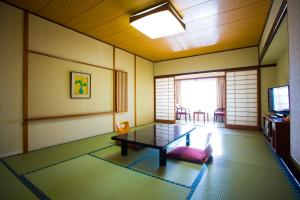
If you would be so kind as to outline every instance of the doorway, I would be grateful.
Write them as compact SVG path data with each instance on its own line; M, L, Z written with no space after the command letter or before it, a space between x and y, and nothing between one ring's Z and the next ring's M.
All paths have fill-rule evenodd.
M211 126L224 127L225 119L225 72L212 72L210 73L203 73L187 75L181 75L175 77L175 94L176 116L176 123L183 124L190 124L202 126Z

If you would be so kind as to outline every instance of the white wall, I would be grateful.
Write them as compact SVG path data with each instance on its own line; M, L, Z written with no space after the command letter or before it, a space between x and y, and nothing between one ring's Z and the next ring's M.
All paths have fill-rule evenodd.
M273 0L273 3L271 8L270 13L265 26L259 46L259 51L261 54L261 50L262 51L266 41L271 29L276 17L281 5L283 0Z
M288 21L289 43L289 63L290 67L289 70L290 78L289 82L290 86L290 100L291 106L290 104L291 124L291 155L298 163L298 168L300 164L300 133L299 135L300 127L300 108L299 104L300 100L300 39L299 35L300 31L300 0L288 0Z
M113 67L113 48L112 46L88 37L71 30L58 25L41 18L31 15L30 14L29 21L29 49L32 50L72 59L79 61L111 68Z
M29 91L29 108L28 112L29 118L36 117L41 117L78 114L85 113L113 111L113 71L87 65L75 63L38 54L29 53L29 81L28 85ZM44 53L78 61L103 66L112 69L113 47L109 45L105 44L53 23L35 16L29 14L29 50L32 50ZM57 144L63 143L113 131L113 119L112 114L101 116L87 116L83 118L68 118L57 120L50 120L34 122L29 122L29 150L33 150ZM91 74L91 99L70 99L70 71L82 72Z
M120 49L116 48L115 57L115 69L118 70L126 71L128 75L128 112L124 113L117 113L116 116L116 122L127 121L129 121L131 127L135 127L134 116L134 55Z
M261 119L261 126L263 129L263 118L262 116L265 115L269 114L268 103L268 89L277 85L276 81L277 75L276 77L277 71L277 67L273 67L262 68L261 70L261 74L260 79L261 83L261 115L262 113Z
M28 112L29 118L67 115L87 113L113 111L113 46L109 45L43 19L29 14L29 50L54 56L54 57L33 53L28 53L29 63L28 79L29 93ZM23 11L0 2L0 21L1 25L0 38L0 64L2 71L0 77L2 94L0 100L0 109L1 113L0 120L0 157L22 152L22 143L23 139L22 132L22 100L23 36ZM106 133L113 131L113 113L101 115L34 121L29 121L29 151L84 138ZM115 55L115 62L116 68L128 72L128 112L116 114L116 121L128 120L131 126L135 126L134 67L134 54L116 48ZM70 71L78 71L91 74L92 85L91 94L91 99L70 99ZM138 106L144 103L143 92L140 88L146 88L153 91L153 63L137 57L137 65L136 82L138 89L136 102ZM137 119L138 125L153 122L153 92L147 100L148 107L142 112L139 108ZM73 60L81 63L71 62L66 60ZM100 66L100 67L91 66L84 63Z
M278 58L277 62L277 66L276 81L279 86L282 85L287 85L289 81L289 72L288 51L286 51Z
M184 73L193 72L197 72L211 70L215 70L233 68L237 67L254 66L258 65L258 51L257 47L250 47L252 48L247 48L235 50L216 53L196 56L166 61L158 62L154 64L154 76L162 75Z
M0 104L0 157L8 156L14 154L22 152L22 118L23 120L22 111L22 90L23 46L23 12L8 5L0 2L0 22L1 26L0 37L0 67L1 71L0 76L0 89L1 93Z
M142 58L137 57L136 60L136 82L137 80L136 89L136 102L137 122L137 126L140 125L150 123L154 121L154 88L153 67L153 63L149 61Z

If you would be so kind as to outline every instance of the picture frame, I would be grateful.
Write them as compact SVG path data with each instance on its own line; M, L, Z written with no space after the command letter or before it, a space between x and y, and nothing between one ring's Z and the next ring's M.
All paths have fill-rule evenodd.
M91 74L80 72L71 71L70 74L70 98L75 99L90 99L91 97Z

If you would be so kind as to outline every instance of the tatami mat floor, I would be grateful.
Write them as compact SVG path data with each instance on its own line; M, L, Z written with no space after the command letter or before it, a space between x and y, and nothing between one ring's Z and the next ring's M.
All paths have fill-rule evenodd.
M120 147L115 145L110 138L115 133L111 133L51 147L29 153L1 159L0 166L0 199L104 199L199 199L299 199L299 189L288 177L282 168L277 158L269 148L263 136L257 131L232 130L223 128L216 128L212 126L198 126L191 136L191 147L204 148L208 132L211 133L211 142L214 151L212 163L201 165L168 159L166 167L160 167L158 160L158 151L146 148L138 151L129 150L128 156L124 157L120 156ZM185 145L185 139L177 142L172 146Z

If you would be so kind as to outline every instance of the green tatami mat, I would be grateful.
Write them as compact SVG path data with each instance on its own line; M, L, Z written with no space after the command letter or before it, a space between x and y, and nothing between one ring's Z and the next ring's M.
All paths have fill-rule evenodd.
M14 176L3 164L3 163L0 162L0 199L3 200L12 200L19 199L26 200L37 199L35 195Z
M266 142L265 138L261 134L257 137L249 137L242 135L234 135L224 134L217 137L221 137L219 146L221 147L221 150L215 149L214 157L218 158L222 158L223 160L227 160L252 164L273 167L278 165L278 164ZM215 155L215 153L219 153L221 155Z
M248 130L234 129L220 128L218 129L214 129L215 131L220 132L223 134L239 135L253 137L258 137L262 136L261 132L256 130Z
M189 189L170 183L160 180L108 162L87 155L32 173L25 176L32 182L51 199L61 199L65 200L72 199L82 199L86 200L91 199L127 199L148 200L185 199L189 193Z
M296 195L293 190L284 174L280 171L279 166L275 167L265 167L244 163L232 162L215 159L209 167L195 191L191 199L196 200L202 199L207 200L213 199L218 200L228 199L233 200L283 200L292 200L296 199Z
M195 164L177 160L171 159L167 159L167 165L163 167L162 168L159 164L159 157L158 155L154 155L150 157L149 158L142 161L133 166L132 168L142 172L144 172L148 174L152 174L155 176L160 177L166 180L172 181L189 187L191 186L199 173L202 167L203 166L199 164Z
M153 154L157 155L158 157L159 153L158 150L156 150L149 148L144 148L140 150L136 151L134 150L128 149L128 155L126 156L122 156L121 153L121 147L116 145L114 146L112 146L103 150L98 151L92 154L93 155L100 158L125 166L127 166L130 164L131 164L137 160L145 157L146 156L150 156Z
M24 154L6 158L5 161L8 164L19 174L23 174L44 167L66 160L70 159L83 154L105 147L114 143L114 141L110 139L114 134L110 133L89 138L63 144L43 149Z

